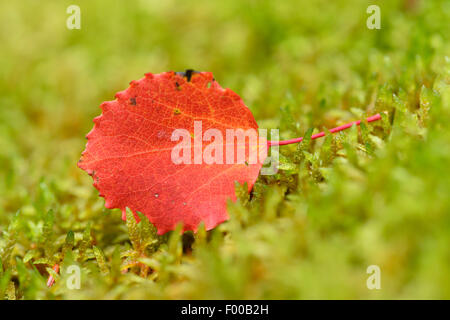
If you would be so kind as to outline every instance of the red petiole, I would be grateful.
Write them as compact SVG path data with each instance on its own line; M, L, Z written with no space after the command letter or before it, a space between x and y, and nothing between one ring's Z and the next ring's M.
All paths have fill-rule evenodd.
M280 141L268 141L268 147L279 145L285 145L297 143L301 142L303 139L303 137L293 139ZM347 129L353 126L354 125L360 125L361 121L362 120L358 120L330 129L329 132L334 133ZM367 122L371 122L376 121L381 119L381 114L379 113L370 117L366 118ZM321 132L311 136L311 140L325 136L325 132Z
M48 287L52 287L55 282L55 280L52 275L49 275L48 282L47 280L47 285ZM55 264L52 269L57 273L59 273L59 264Z

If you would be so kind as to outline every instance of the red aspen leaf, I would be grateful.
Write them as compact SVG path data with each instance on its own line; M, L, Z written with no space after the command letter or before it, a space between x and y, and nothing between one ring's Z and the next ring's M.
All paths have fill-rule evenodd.
M185 230L196 230L203 220L208 231L229 218L226 209L227 199L236 200L234 182L247 183L250 191L257 178L264 159L249 163L249 150L254 147L251 142L246 141L245 163L229 164L208 163L195 164L195 136L194 121L201 121L203 133L209 129L217 129L224 137L222 149L225 157L226 147L225 138L227 129L257 130L258 127L251 112L238 95L229 89L223 89L214 79L211 72L194 72L189 70L184 73L169 72L158 74L146 74L144 78L131 82L129 88L116 94L116 100L101 103L102 114L94 119L95 126L87 135L88 142L78 165L93 177L94 185L105 200L105 207L110 208L118 208L122 210L122 217L126 217L126 207L130 208L138 220L137 212L141 212L156 226L159 235L174 229L181 222ZM176 164L171 156L174 148L179 142L171 139L175 129L186 129L190 133L191 151L190 157L191 164L182 163ZM267 141L259 139L259 146L267 151ZM203 141L201 149L204 152L210 142Z

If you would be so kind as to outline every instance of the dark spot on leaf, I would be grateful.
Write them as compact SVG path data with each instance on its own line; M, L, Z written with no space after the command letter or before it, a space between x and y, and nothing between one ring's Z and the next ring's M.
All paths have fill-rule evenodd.
M160 139L164 137L166 133L164 130L160 130L162 131L158 131L157 135L158 139Z
M179 83L177 82L175 82L176 89L180 91L182 88L181 88Z
M190 82L193 75L199 73L199 72L192 69L188 69L184 72L176 72L176 74L182 76L182 77L186 77L188 83L189 82Z
M174 114L177 115L181 114L181 111L180 110L176 108L175 110L174 108Z
M135 106L136 104L136 98L130 98L130 101L131 105Z

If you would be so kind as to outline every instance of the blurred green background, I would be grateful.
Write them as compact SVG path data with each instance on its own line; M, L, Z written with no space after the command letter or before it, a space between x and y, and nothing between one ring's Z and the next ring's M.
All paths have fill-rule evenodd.
M447 167L450 159L450 80L450 1L297 1L174 1L23 1L0 1L0 299L75 299L208 298L287 299L318 298L357 299L450 298L450 173ZM238 186L239 200L229 206L231 219L212 231L180 236L176 231L159 238L150 225L124 225L117 210L105 210L90 178L76 166L94 117L100 114L99 104L127 87L130 80L141 78L146 72L182 71L188 68L213 72L218 83L237 92L251 109L260 127L279 128L282 139L311 134L308 128L328 128L381 111L389 111L382 122L310 143L281 147L281 167L278 175L259 179L250 198ZM66 287L66 268L75 263L82 269L81 289L72 291ZM68 30L66 8L73 3L81 8L81 30ZM381 30L368 30L366 8L373 3L381 8ZM369 290L366 285L368 265L379 265L381 272L381 290ZM52 288L45 287L49 273L58 279ZM60 276L49 270L55 264L62 265Z

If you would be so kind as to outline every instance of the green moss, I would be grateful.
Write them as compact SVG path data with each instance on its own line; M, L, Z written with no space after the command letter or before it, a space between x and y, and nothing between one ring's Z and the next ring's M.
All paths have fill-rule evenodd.
M303 2L293 1L206 1L124 2L114 6L106 1L78 1L82 14L81 30L65 29L67 2L1 2L0 7L0 30L14 30L14 35L3 34L0 63L0 299L38 299L245 298L256 299L339 298L374 299L385 298L450 298L450 263L448 245L450 241L450 172L447 167L450 160L450 43L447 30L450 13L449 1L381 1L381 30L366 29L366 8L370 3L363 1ZM197 234L172 232L160 237L144 217L138 224L132 218L123 223L119 210L107 210L88 176L75 166L85 145L84 135L92 128L92 119L101 112L98 106L146 72L180 71L189 68L213 72L217 81L241 95L262 128L280 128L280 139L306 136L301 144L280 147L281 167L275 176L260 176L250 196L243 192L246 186L237 186L238 201L229 205L230 220L208 232L201 227ZM315 132L383 111L382 120L316 140L307 139ZM381 268L381 290L368 290L366 268L375 264ZM80 290L68 288L70 266L80 267ZM45 286L50 273L57 279L52 289ZM61 266L59 274L51 270L55 263Z

